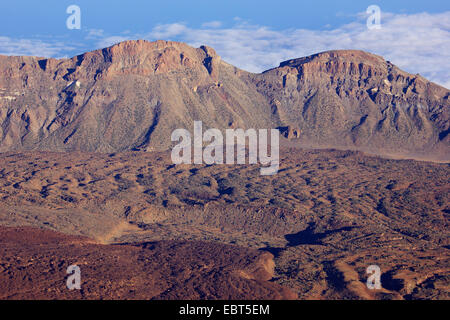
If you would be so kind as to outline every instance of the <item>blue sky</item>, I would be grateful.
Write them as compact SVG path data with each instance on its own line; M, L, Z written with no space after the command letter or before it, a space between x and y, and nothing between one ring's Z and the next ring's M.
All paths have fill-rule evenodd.
M213 1L195 0L138 1L134 0L121 1L115 0L103 1L69 0L30 1L16 0L0 2L0 54L67 57L106 46L127 39L168 40L183 41L195 46L205 44L214 47L224 60L252 72L259 72L278 65L280 61L331 49L360 49L379 54L411 73L419 73L449 88L450 86L450 1L327 1L323 0L307 1L292 0L288 1L242 0ZM81 7L81 30L69 30L66 26L66 8L73 4ZM367 17L366 8L370 5L378 5L381 10L381 30L368 30L366 24Z

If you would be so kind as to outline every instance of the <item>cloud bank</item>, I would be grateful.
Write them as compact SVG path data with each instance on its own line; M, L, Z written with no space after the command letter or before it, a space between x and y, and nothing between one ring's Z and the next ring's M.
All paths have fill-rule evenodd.
M62 57L67 56L67 53L75 49L75 46L69 45L63 41L46 41L34 39L15 39L8 37L0 36L0 55L19 56L25 55L29 56L48 57Z
M276 66L283 61L333 49L356 49L368 51L382 56L408 72L421 74L433 81L450 88L450 12L436 14L423 13L410 15L383 13L381 21L381 29L369 30L366 25L366 16L361 14L355 22L347 24L335 29L325 30L292 29L284 30L273 30L268 27L241 23L231 28L190 28L186 25L177 23L157 26L149 34L143 35L147 40L170 39L183 41L195 46L206 44L216 49L224 60L243 69L253 72L260 72Z

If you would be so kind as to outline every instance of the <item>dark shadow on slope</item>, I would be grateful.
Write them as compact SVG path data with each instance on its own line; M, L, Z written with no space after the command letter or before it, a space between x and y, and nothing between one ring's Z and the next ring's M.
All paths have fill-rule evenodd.
M327 231L320 233L315 233L315 229L316 227L314 223L310 223L308 227L304 230L294 234L289 234L285 235L285 239L289 242L286 247L292 247L300 245L323 245L321 240L335 233L338 233L344 231L351 231L354 227L343 227L338 229Z
M316 226L315 223L310 223L306 229L296 233L291 234L287 234L283 237L288 241L287 245L283 248L277 247L270 247L262 248L259 250L270 252L276 257L280 255L282 251L288 249L286 248L302 245L324 245L321 240L335 233L339 233L345 231L350 231L355 228L349 226L323 232L315 233Z

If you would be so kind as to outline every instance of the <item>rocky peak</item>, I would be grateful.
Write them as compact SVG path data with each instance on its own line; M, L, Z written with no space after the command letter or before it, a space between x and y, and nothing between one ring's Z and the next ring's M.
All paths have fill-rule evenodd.
M281 63L277 70L290 74L298 74L302 77L311 79L329 77L347 79L369 79L384 77L385 79L394 66L379 56L362 51L354 50L335 50L333 51L328 51L297 59L292 59Z
M390 62L380 56L359 50L332 50L301 58L288 60L281 63L279 67L265 72L283 78L284 85L289 83L293 84L300 80L306 85L317 87L328 85L333 88L339 93L344 91L349 93L358 89L368 92L373 97L381 94L406 99L413 97L427 99L430 95L438 99L444 99L448 94L448 90L425 79L419 75L410 74L401 70Z
M184 43L160 40L152 42L144 40L131 40L119 43L106 48L85 53L69 59L61 59L30 57L14 57L0 56L0 64L7 66L3 73L12 77L16 77L21 74L34 75L43 72L53 78L70 82L80 80L84 82L130 74L146 76L158 74L165 74L184 69L194 69L201 72L207 72L213 79L218 77L218 66L221 60L212 48L205 46L194 48Z
M297 68L303 65L307 64L318 65L330 63L337 64L358 64L363 63L369 65L377 65L386 61L380 56L363 51L357 50L332 50L315 54L310 56L294 59L288 60L280 63L280 67L289 66L287 67Z
M196 69L205 67L211 75L216 66L213 62L218 61L218 57L213 49L203 46L197 49L189 46L184 43L160 40L152 42L141 40L134 41L125 41L104 49L93 51L77 57L71 60L76 59L76 63L78 67L89 69L92 64L98 66L99 62L102 66L101 70L96 70L96 76L104 76L109 77L124 74L130 74L147 75L167 73L181 69L187 68Z

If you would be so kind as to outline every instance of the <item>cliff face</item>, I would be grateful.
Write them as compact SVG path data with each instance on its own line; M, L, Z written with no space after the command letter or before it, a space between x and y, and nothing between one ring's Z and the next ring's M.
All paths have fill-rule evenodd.
M359 51L331 51L281 63L280 67L258 74L252 74L238 69L222 61L213 49L208 47L194 48L182 43L168 42L127 41L105 49L86 53L70 59L48 59L32 57L12 57L0 56L0 152L25 149L62 151L75 150L107 152L140 149L145 150L164 149L170 146L170 133L177 128L192 128L194 120L202 120L205 127L224 128L284 128L285 136L300 144L315 146L354 148L381 153L425 154L437 159L449 159L449 90L432 83L421 77L404 72L378 56Z

